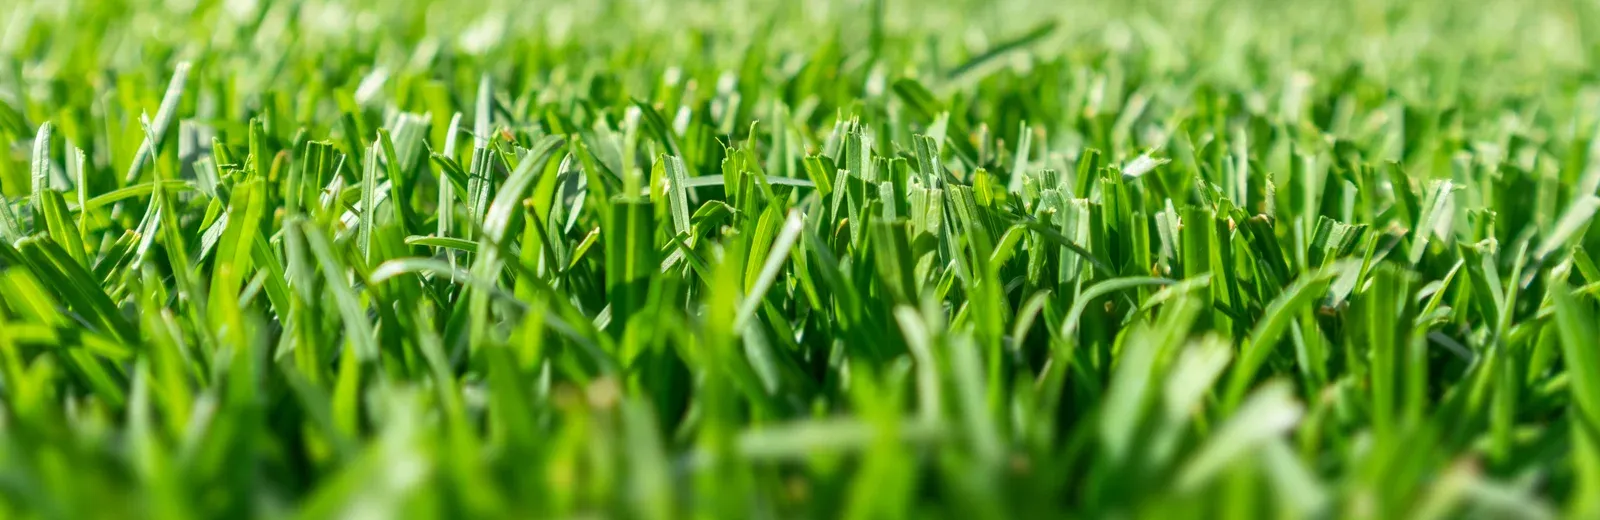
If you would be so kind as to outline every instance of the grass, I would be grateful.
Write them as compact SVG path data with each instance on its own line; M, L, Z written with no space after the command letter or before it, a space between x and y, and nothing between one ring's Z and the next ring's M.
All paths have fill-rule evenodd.
M486 0L12 0L0 14L0 444L0 516L21 518L850 517L1596 518L1600 512L1600 228L1589 226L1600 206L1600 14L1587 1L1529 0L1090 2L1069 7L1043 1L613 1L524 4Z

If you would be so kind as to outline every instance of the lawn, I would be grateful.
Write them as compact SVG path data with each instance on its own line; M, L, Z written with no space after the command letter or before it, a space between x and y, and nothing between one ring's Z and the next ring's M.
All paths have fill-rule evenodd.
M1600 6L1588 0L992 0L548 0L0 0L0 518L1408 518L1600 518L1600 227L1590 225L1600 207Z

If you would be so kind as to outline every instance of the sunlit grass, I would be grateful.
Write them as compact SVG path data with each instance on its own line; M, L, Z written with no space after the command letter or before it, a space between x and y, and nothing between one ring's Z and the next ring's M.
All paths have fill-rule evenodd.
M697 1L502 2L489 0L13 0L0 8L0 420L0 517L349 518L945 518L1501 518L1600 517L1600 302L1600 228L1589 226L1600 206L1599 12L1584 2L1530 0L1089 2Z

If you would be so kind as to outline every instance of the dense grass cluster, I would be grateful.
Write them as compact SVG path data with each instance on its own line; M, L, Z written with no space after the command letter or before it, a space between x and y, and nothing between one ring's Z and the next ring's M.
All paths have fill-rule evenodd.
M1600 240L1590 223L1600 205L1600 10L1587 0L1124 1L612 0L529 3L483 0L1 0L0 12L0 517L553 518L1265 517L1269 518L1600 518Z

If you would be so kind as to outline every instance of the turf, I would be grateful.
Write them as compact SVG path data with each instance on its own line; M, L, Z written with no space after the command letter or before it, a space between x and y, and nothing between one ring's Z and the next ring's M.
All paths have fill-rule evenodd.
M1589 226L1600 206L1600 13L1592 2L1556 0L1148 1L612 0L526 3L488 0L6 0L0 11L0 518L1043 518L1600 518L1600 228Z

